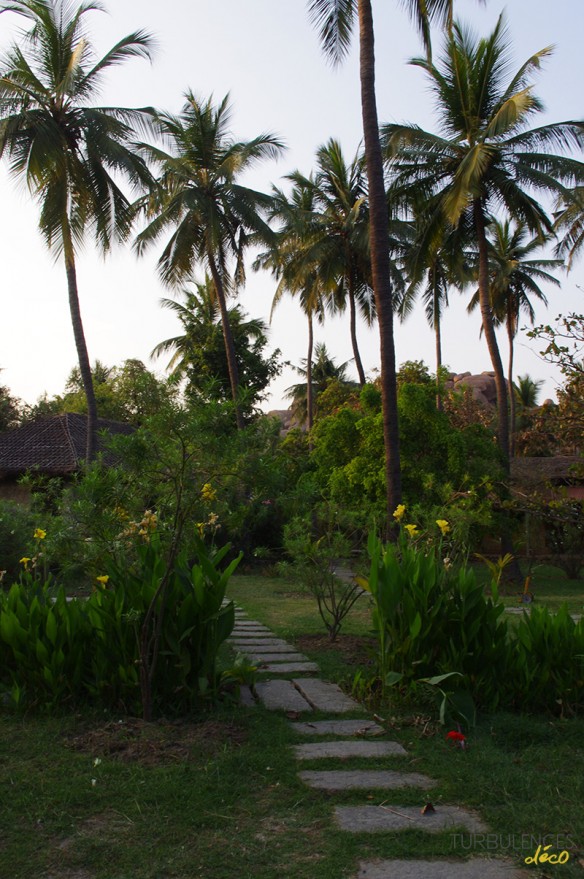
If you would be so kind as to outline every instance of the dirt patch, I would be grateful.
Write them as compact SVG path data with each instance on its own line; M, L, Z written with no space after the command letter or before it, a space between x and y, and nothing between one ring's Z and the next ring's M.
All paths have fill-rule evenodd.
M74 750L90 754L93 758L109 757L128 763L139 763L143 765L154 765L189 761L195 753L200 760L202 754L210 757L227 744L236 748L246 740L247 734L244 729L232 723L210 720L198 723L161 721L150 724L134 717L122 720L109 722L104 725L88 727L65 736L65 745Z
M368 666L373 664L372 656L375 649L376 642L374 638L340 633L335 641L331 641L327 635L315 634L303 635L295 639L295 645L303 652L326 652L335 651L341 654L345 660L353 664Z

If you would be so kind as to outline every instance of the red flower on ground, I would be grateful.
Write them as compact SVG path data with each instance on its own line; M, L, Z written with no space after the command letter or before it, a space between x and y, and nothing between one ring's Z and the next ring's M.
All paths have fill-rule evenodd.
M449 731L445 737L448 742L456 747L464 748L466 741L466 737L461 733L457 731Z

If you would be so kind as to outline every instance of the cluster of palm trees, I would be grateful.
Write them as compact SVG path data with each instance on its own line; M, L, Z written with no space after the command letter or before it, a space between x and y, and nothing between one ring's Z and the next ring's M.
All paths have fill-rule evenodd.
M167 286L182 285L200 264L208 272L221 321L237 425L243 427L237 364L227 302L245 280L245 254L252 244L261 249L255 266L271 269L278 281L274 306L286 292L298 298L308 321L309 341L306 363L308 424L313 421L313 324L330 312L349 310L353 355L361 385L365 380L357 339L357 315L378 323L386 464L388 521L401 499L394 332L394 314L405 316L420 293L436 335L438 372L441 363L440 324L450 288L473 284L497 385L499 446L507 462L511 451L507 385L495 333L496 324L505 324L511 345L522 313L532 317L531 297L545 299L538 282L551 280L561 257L571 259L584 242L584 164L577 157L584 146L584 123L575 121L529 127L542 108L530 81L550 49L536 53L510 76L510 42L502 17L489 37L479 38L453 20L453 0L409 0L408 5L425 41L426 55L413 60L430 82L442 128L429 133L414 125L379 125L375 97L374 34L371 0L308 0L309 11L328 57L339 62L349 47L353 25L358 21L364 152L347 163L339 143L331 139L317 151L315 171L307 176L297 171L288 176L289 191L258 192L239 183L249 166L282 153L282 141L269 132L243 143L232 138L228 98L216 105L187 92L181 113L93 106L102 73L132 57L150 58L151 37L140 30L124 38L100 59L95 59L85 29L86 14L101 7L97 0L0 0L0 12L14 11L30 23L26 37L0 60L0 148L15 175L23 177L40 204L40 226L49 247L64 259L80 372L89 404L88 459L94 455L96 410L77 290L74 258L87 230L106 252L115 240L128 241L138 215L144 222L135 244L138 253L162 240L159 275ZM445 51L437 64L432 61L430 23L445 26ZM557 261L533 254L561 229ZM549 210L537 198L552 199Z

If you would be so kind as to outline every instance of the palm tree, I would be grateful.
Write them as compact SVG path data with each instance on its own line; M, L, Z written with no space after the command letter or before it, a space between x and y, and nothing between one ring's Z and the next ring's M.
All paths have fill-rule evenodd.
M149 356L154 359L170 354L171 358L166 367L172 378L179 380L185 376L189 363L189 358L192 352L193 335L197 335L197 328L200 328L201 335L205 334L207 327L218 318L218 305L212 280L207 276L202 284L195 281L195 292L188 289L182 290L183 302L172 299L163 298L159 301L162 307L173 312L181 323L186 332L157 343ZM186 333L187 326L191 329L191 333Z
M21 45L14 45L0 61L0 154L8 158L12 174L23 179L40 205L39 227L49 249L65 261L70 311L79 363L88 408L87 461L95 457L97 411L87 347L81 317L76 272L76 255L88 227L104 253L116 242L129 238L133 216L132 205L118 183L121 176L135 188L142 188L150 178L145 163L133 151L134 129L145 126L146 111L93 106L104 73L131 57L150 58L151 37L139 30L122 39L100 59L96 59L86 33L85 17L88 12L102 9L100 3L87 0L75 8L66 0L12 0L0 4L0 12L14 11L32 24Z
M436 363L437 409L442 410L441 386L442 382L442 317L449 304L449 293L452 286L461 290L471 278L470 255L465 248L467 232L461 225L455 229L442 228L436 241L430 242L426 236L425 216L423 211L418 211L414 222L410 224L409 236L403 234L400 246L402 264L409 281L398 301L397 312L403 322L412 312L416 298L420 295L429 326L434 330Z
M167 367L176 381L187 378L187 391L205 399L226 400L230 399L230 380L222 331L221 315L212 279L207 277L204 283L195 283L195 291L183 290L183 302L169 299L161 299L162 306L171 310L181 322L184 332L160 343L153 349L151 356L172 355ZM246 316L238 304L227 309L228 319L233 341L240 384L240 407L244 415L249 414L269 381L280 369L278 351L267 358L262 355L267 341L268 328L263 320Z
M560 267L563 261L556 259L537 259L529 258L546 243L539 235L527 242L528 230L522 223L512 228L509 220L501 221L494 218L489 223L488 236L490 293L494 324L505 324L509 343L508 379L510 434L510 456L514 457L515 411L515 394L513 380L514 342L518 329L519 320L522 312L533 325L536 314L529 295L547 305L547 300L538 283L544 281L559 287L561 282L546 270ZM472 311L479 303L478 291L471 299L467 310Z
M558 212L556 216L555 228L556 232L563 232L564 236L556 247L556 254L561 257L568 256L567 269L571 269L573 261L584 248L584 186L580 185L569 191L561 194L558 204Z
M311 366L311 380L310 384L313 396L316 400L319 394L323 392L331 381L337 381L343 383L348 383L346 372L348 361L338 365L330 355L324 343L315 343L314 360ZM304 382L292 386L286 390L285 394L287 398L292 400L292 411L294 416L301 425L307 422L307 402L309 385L307 381L308 369L308 361L304 359L302 367L295 367L296 372L305 378Z
M273 203L270 216L281 223L269 251L260 254L254 264L255 268L268 268L280 280L272 304L271 316L285 294L298 295L301 307L307 317L308 327L308 348L306 362L306 408L308 430L312 428L314 411L312 380L312 367L314 340L314 318L322 324L324 320L324 310L325 294L318 266L313 262L310 245L315 235L314 187L312 178L306 179L296 172L288 177L294 184L289 198L278 188L273 188Z
M532 409L537 407L538 403L539 394L544 383L544 380L534 380L528 374L517 377L517 382L514 388L514 395L517 401L523 409Z
M347 53L356 17L359 27L361 101L363 123L365 158L368 182L370 221L370 245L372 280L380 337L380 366L387 494L387 519L389 528L392 521L392 514L402 499L397 399L395 352L393 325L393 301L388 248L389 226L382 155L380 141L375 86L374 32L371 0L309 0L308 9L312 21L319 32L325 55L335 63L339 63ZM435 19L447 24L453 0L407 0L410 10L423 34L425 44L429 46L428 22Z
M358 309L369 325L373 322L375 311L370 275L369 228L364 156L358 155L347 165L338 141L331 139L317 150L317 166L314 181L318 231L312 246L312 257L325 284L332 291L329 299L331 310L342 311L348 306L350 315L350 331L354 360L361 386L366 380L358 345L356 329Z
M179 285L190 277L195 265L201 263L210 272L220 310L232 394L238 428L245 426L239 400L239 377L227 306L227 296L245 281L243 255L250 242L270 240L271 232L263 217L270 207L272 197L241 185L236 180L258 161L277 157L283 149L282 143L273 134L262 134L247 143L233 140L229 131L230 115L228 96L215 108L210 100L203 102L188 91L180 116L157 112L155 119L161 135L171 151L143 144L144 153L161 168L158 186L142 203L150 222L137 238L136 247L140 254L170 229L174 229L157 263L163 283L173 286ZM228 268L232 259L235 266L233 281Z
M462 220L472 224L478 255L478 290L483 328L495 374L498 403L498 440L503 457L509 467L509 434L506 385L495 331L490 293L487 224L491 207L503 207L510 217L524 223L531 233L542 237L551 230L552 221L532 193L558 194L584 176L584 163L558 154L557 150L581 149L584 144L584 124L571 121L527 129L531 116L542 109L541 102L533 95L529 77L551 51L548 47L529 58L511 78L507 79L511 48L504 22L502 16L489 38L478 39L455 23L440 68L422 57L411 62L422 68L430 78L443 128L443 136L427 132L413 125L386 125L383 130L386 157L395 176L393 187L396 197L411 198L411 191L429 204L430 227L437 231L446 223L455 228Z

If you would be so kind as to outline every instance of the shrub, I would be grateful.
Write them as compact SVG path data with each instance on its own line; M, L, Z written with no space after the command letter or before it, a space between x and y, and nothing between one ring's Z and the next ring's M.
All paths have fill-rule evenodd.
M240 558L221 570L229 545L217 550L207 548L201 539L196 538L196 560L190 562L184 554L168 559L155 532L137 548L137 560L130 565L110 559L109 572L98 577L98 586L87 600L67 601L63 588L54 593L48 586L21 582L0 598L0 684L16 708L41 707L47 710L88 701L108 708L145 712L145 698L160 712L186 712L217 696L219 680L217 661L218 649L234 628L233 603L223 604L227 583ZM149 672L149 689L145 692L143 674Z
M531 615L525 614L514 631L507 623L495 582L491 587L492 593L489 597L476 582L473 571L464 564L456 568L444 563L441 554L441 542L416 544L416 526L405 525L397 543L384 546L378 538L371 534L369 541L371 564L369 579L361 583L373 597L373 622L378 638L378 670L383 688L398 682L412 693L420 679L451 673L462 674L463 683L477 705L489 710L510 707L523 710L574 713L584 707L584 621L575 623L565 606L555 615L544 608L533 608ZM405 537L409 527L412 537Z

